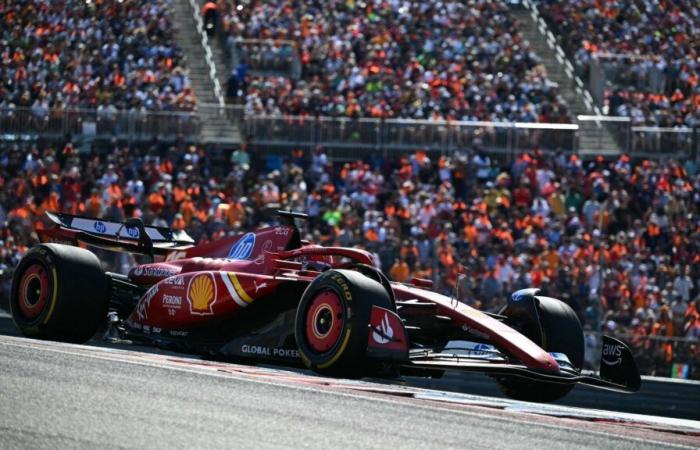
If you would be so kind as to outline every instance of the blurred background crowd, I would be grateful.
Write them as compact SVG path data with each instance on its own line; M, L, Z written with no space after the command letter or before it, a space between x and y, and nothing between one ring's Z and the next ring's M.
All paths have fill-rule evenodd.
M229 45L235 45L236 39L254 38L268 40L271 57L286 58L288 48L283 42L293 42L300 55L302 70L298 81L282 75L248 76L239 69L230 82L245 91L244 102L249 113L359 117L538 122L569 122L568 112L560 97L558 86L547 78L546 70L518 30L518 24L505 3L480 0L467 3L457 1L387 2L356 3L352 1L296 2L281 0L237 4L221 0L219 4L224 32L229 36Z
M193 110L197 102L185 71L182 53L174 41L171 14L166 0L110 0L102 1L62 0L46 2L32 1L0 2L0 14L2 26L0 30L0 109L29 108L39 117L45 116L51 110L83 108L111 111L122 110Z
M580 74L586 79L592 62L600 57L616 59L624 69L618 75L618 86L606 93L609 115L630 116L636 123L663 127L692 126L700 123L700 88L699 84L700 54L700 9L695 2L672 0L662 2L625 0L603 2L591 0L573 1L541 0L539 10L559 37L565 50L573 60Z
M241 5L219 0L224 31L229 37L229 46L237 39L267 39L270 58L287 59L289 47L280 43L291 42L301 51L302 75L298 81L285 76L246 76L238 71L235 87L244 87L246 107L250 113L465 120L540 122L571 122L570 114L559 94L558 86L547 78L546 71L518 29L519 25L504 2L389 2L360 4L336 1L298 5L288 1L254 2ZM614 2L537 0L536 4L584 81L589 78L592 60L612 61L615 68L601 100L607 115L630 117L637 125L669 127L693 126L700 123L700 87L698 83L698 37L700 29L700 10L690 1L651 2L621 1Z
M436 289L478 308L497 312L513 290L533 286L572 305L587 330L635 336L633 342L641 351L640 365L648 372L669 375L674 362L699 360L698 345L677 345L666 338L700 339L700 177L695 163L632 161L626 156L582 162L576 155L544 154L536 149L509 161L497 161L476 148L449 155L420 151L389 159L376 154L363 161L335 162L321 147L312 152L294 151L287 157L264 155L244 146L232 152L212 154L197 146L172 147L157 144L131 147L114 142L109 148L77 149L70 145L0 146L0 220L3 224L0 261L7 272L37 238L34 230L48 225L43 212L48 210L121 220L138 215L148 223L184 229L201 242L252 229L265 223L265 209L282 207L309 213L311 220L301 226L307 239L321 244L364 247L376 254L377 263L393 280L408 281L413 277L434 279ZM134 261L106 259L122 270Z
M300 2L285 0L238 2L219 0L216 4L222 30L230 45L241 39L253 38L267 42L257 57L270 60L271 75L249 75L244 60L231 76L232 96L240 92L248 113L527 122L571 122L570 112L539 59L523 36L506 2L421 1L361 2L348 1ZM50 109L86 108L107 110L192 110L197 106L181 50L175 42L173 22L168 0L40 1L31 0L0 3L3 27L0 31L0 108L29 107L38 115L46 115ZM700 11L692 2L674 0L658 2L624 0L615 2L538 0L539 9L581 75L586 80L592 61L602 58L618 59L614 86L606 88L604 101L607 114L630 117L638 124L667 127L692 126L700 123L699 47ZM293 77L273 61L288 61L292 52L297 53L301 65L299 77Z

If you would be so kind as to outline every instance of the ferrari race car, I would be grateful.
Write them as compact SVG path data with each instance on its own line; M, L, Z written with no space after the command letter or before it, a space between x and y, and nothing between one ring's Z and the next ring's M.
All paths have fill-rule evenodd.
M186 233L143 224L138 218L123 223L48 212L54 227L39 231L43 243L28 250L14 273L10 302L13 319L23 334L29 337L84 343L102 329L123 340L217 358L301 366L325 375L344 377L418 375L439 376L447 369L482 372L495 378L505 394L513 398L534 401L553 401L567 394L577 382L623 392L634 392L640 388L640 376L628 346L615 339L604 336L599 377L583 373L584 341L581 324L571 308L557 299L539 295L537 289L517 290L498 314L480 311L432 290L430 280L413 279L411 283L390 282L374 265L371 253L360 249L318 246L302 241L294 219L305 219L305 214L277 211L278 225L196 246ZM97 256L84 245L141 255L146 262L132 267L127 275L105 272Z

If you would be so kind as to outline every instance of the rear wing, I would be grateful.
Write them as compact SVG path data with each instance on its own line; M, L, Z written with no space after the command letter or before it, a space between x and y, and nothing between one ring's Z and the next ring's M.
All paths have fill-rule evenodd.
M124 222L119 222L60 213L46 212L47 216L57 227L37 231L43 242L57 242L75 245L79 242L109 250L148 255L152 257L154 254L165 255L174 250L186 250L194 245L194 241L185 231L175 231L166 227L145 226L141 219L129 219Z

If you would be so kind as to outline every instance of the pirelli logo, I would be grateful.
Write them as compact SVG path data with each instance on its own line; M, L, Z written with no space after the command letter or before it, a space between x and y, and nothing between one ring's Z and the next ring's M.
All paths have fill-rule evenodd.
M224 284L233 300L241 307L245 307L253 301L249 294L244 290L239 281L235 273L229 272L220 272L220 275Z

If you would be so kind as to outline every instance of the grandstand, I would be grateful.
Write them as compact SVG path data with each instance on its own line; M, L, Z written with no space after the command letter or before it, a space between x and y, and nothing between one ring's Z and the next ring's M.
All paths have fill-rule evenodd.
M700 95L698 91L698 58L697 35L700 30L700 13L691 2L676 1L640 4L633 1L624 1L602 7L593 2L543 2L542 9L547 20L560 35L560 39L582 77L589 78L592 70L608 70L606 83L600 83L596 90L604 90L604 96L600 96L611 115L630 116L635 123L665 127L682 126L694 126L700 117L698 110Z
M285 1L219 2L219 24L215 38L203 31L199 0L174 0L170 2L126 2L132 12L143 6L144 17L109 24L111 35L127 25L136 36L119 35L109 60L132 75L110 74L101 56L86 70L78 69L88 88L64 101L51 91L75 88L58 86L52 72L42 73L42 82L24 90L31 79L6 84L0 101L2 128L9 136L38 134L59 139L68 133L91 139L182 140L232 146L249 137L270 150L312 149L318 144L338 150L337 156L351 159L367 151L394 151L409 147L440 151L451 151L482 144L488 151L511 155L535 147L587 155L629 153L647 157L697 154L697 96L692 93L693 74L692 39L677 37L681 50L690 46L691 53L672 62L680 68L681 92L676 93L676 81L665 83L667 93L621 89L619 84L651 63L641 61L628 70L612 70L609 55L617 46L596 53L572 47L582 32L560 22L569 15L591 16L590 10L573 12L571 4L483 2L398 3L380 8L335 2L311 3L290 9ZM12 1L7 6L6 80L23 75L28 55L12 52L17 23L27 19ZM130 49L140 32L161 29L151 50L160 54L145 58ZM673 21L682 23L676 36L691 36L697 17L681 3ZM123 10L122 3L101 2L99 7L113 14ZM63 8L67 11L95 12L96 5L78 3L79 8ZM641 120L639 102L650 105L644 112L662 120ZM116 88L110 77L128 80L128 89ZM60 37L74 47L78 33ZM672 121L670 111L686 111ZM633 49L635 62L646 56ZM583 63L582 50L594 64ZM150 66L134 68L130 60ZM38 17L52 13L39 8ZM638 20L651 20L652 12ZM32 61L26 66L37 71ZM105 19L97 24L107 28ZM72 12L66 23L73 23Z
M410 276L433 278L438 290L451 293L459 283L462 300L496 312L506 294L519 286L539 285L570 302L589 329L637 335L637 350L648 355L647 373L670 374L671 363L700 365L697 341L700 331L700 199L697 65L697 12L683 2L667 2L663 12L637 2L619 2L621 9L608 10L594 2L501 2L475 1L356 3L350 2L220 1L216 36L206 36L197 0L137 0L90 2L5 2L0 8L3 20L0 74L0 230L0 261L6 274L37 237L31 230L44 226L43 211L56 210L118 219L139 216L152 223L186 230L197 239L208 240L261 224L265 207L281 207L309 212L308 238L328 244L364 246L376 253L385 271L400 281ZM657 31L673 26L673 37Z

